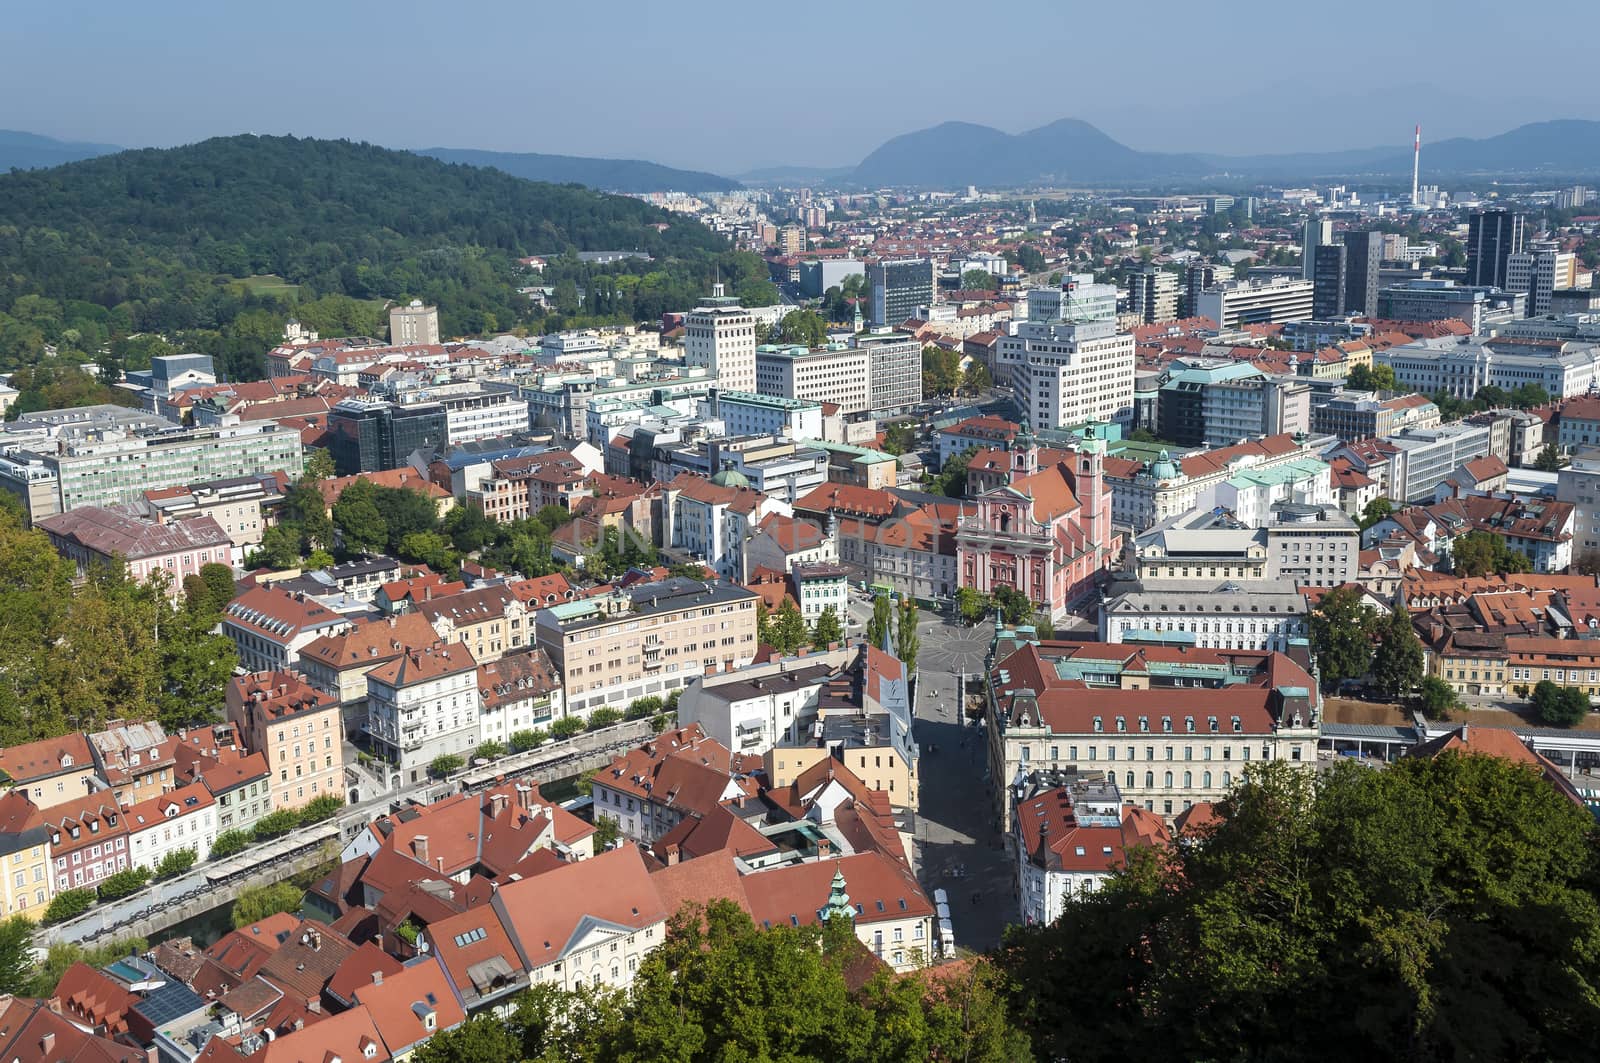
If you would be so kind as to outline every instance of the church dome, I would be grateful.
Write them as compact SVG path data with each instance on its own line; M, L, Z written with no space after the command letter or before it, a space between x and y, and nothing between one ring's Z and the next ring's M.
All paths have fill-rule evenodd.
M1158 480L1176 479L1181 475L1176 463L1171 459L1168 451L1164 448L1160 453L1158 459L1151 468L1152 476Z
M720 487L748 488L750 483L747 477L736 469L730 466L721 470L711 477L711 483Z

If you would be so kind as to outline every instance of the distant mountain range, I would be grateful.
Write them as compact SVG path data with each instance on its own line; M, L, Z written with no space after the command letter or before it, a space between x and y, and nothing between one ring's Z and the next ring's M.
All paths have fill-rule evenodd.
M102 144L63 141L49 137L21 131L0 130L0 172L16 169L31 169L48 167L121 151L120 147Z
M940 188L1157 182L1193 178L1288 179L1409 175L1413 158L1409 145L1316 153L1243 156L1139 151L1123 145L1084 120L1064 119L1015 135L975 123L951 122L893 138L868 155L850 174L851 182L869 187L898 186ZM1600 175L1600 121L1556 120L1525 125L1499 135L1481 139L1455 138L1423 146L1423 168L1429 178L1470 174Z
M492 167L510 175L543 182L581 184L598 190L625 193L676 191L693 193L731 191L742 187L739 182L710 173L677 169L642 160L608 159L529 153L507 153L472 149L426 148L415 153L446 161L481 167Z

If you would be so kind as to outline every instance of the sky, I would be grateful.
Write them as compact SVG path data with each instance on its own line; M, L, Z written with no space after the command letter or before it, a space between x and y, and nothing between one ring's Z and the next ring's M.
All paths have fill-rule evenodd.
M0 12L0 127L120 146L167 146L241 132L351 138L398 148L451 147L635 158L732 175L768 165L850 167L889 137L954 119L1017 132L1068 117L1086 120L1129 146L1145 150L1257 153L1407 145L1416 122L1427 140L1491 134L1550 117L1600 119L1600 95L1593 90L1589 0L1550 0L1531 18L1514 17L1503 4L1351 0L1336 6L1232 0L1209 6L1158 0L1142 3L1014 0L1002 5L960 0L814 0L807 4L714 0L385 0L277 0L263 5L220 0L6 0Z

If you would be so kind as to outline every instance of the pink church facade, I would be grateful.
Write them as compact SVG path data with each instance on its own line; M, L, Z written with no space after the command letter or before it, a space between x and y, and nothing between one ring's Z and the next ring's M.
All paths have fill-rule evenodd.
M1004 585L1023 592L1054 621L1064 618L1072 605L1092 592L1107 572L1120 562L1124 540L1111 526L1111 493L1103 471L1104 441L1091 435L1058 463L1039 469L1037 444L1025 429L1013 443L1008 481L968 499L969 514L962 519L957 534L957 568L960 585L987 594Z

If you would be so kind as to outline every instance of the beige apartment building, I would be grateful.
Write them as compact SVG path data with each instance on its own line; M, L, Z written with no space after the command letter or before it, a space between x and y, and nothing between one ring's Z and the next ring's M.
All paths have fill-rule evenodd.
M331 696L313 687L296 673L278 671L247 674L233 678L226 693L227 718L238 727L247 749L264 754L271 774L272 810L300 808L321 795L343 795L343 729L339 703Z
M478 663L492 662L529 645L528 607L516 594L503 584L426 600L417 605L417 612L427 619L440 640L467 646Z
M42 810L69 803L80 803L95 784L96 766L88 740L82 732L74 732L55 738L45 739L0 750L0 776L8 787L27 796L35 807Z
M682 687L697 676L749 664L756 650L756 594L736 584L675 578L657 582L636 584L608 595L556 605L538 612L534 621L537 644L546 651L560 676L565 693L567 715L584 716L599 706L624 707L641 696L665 694Z

